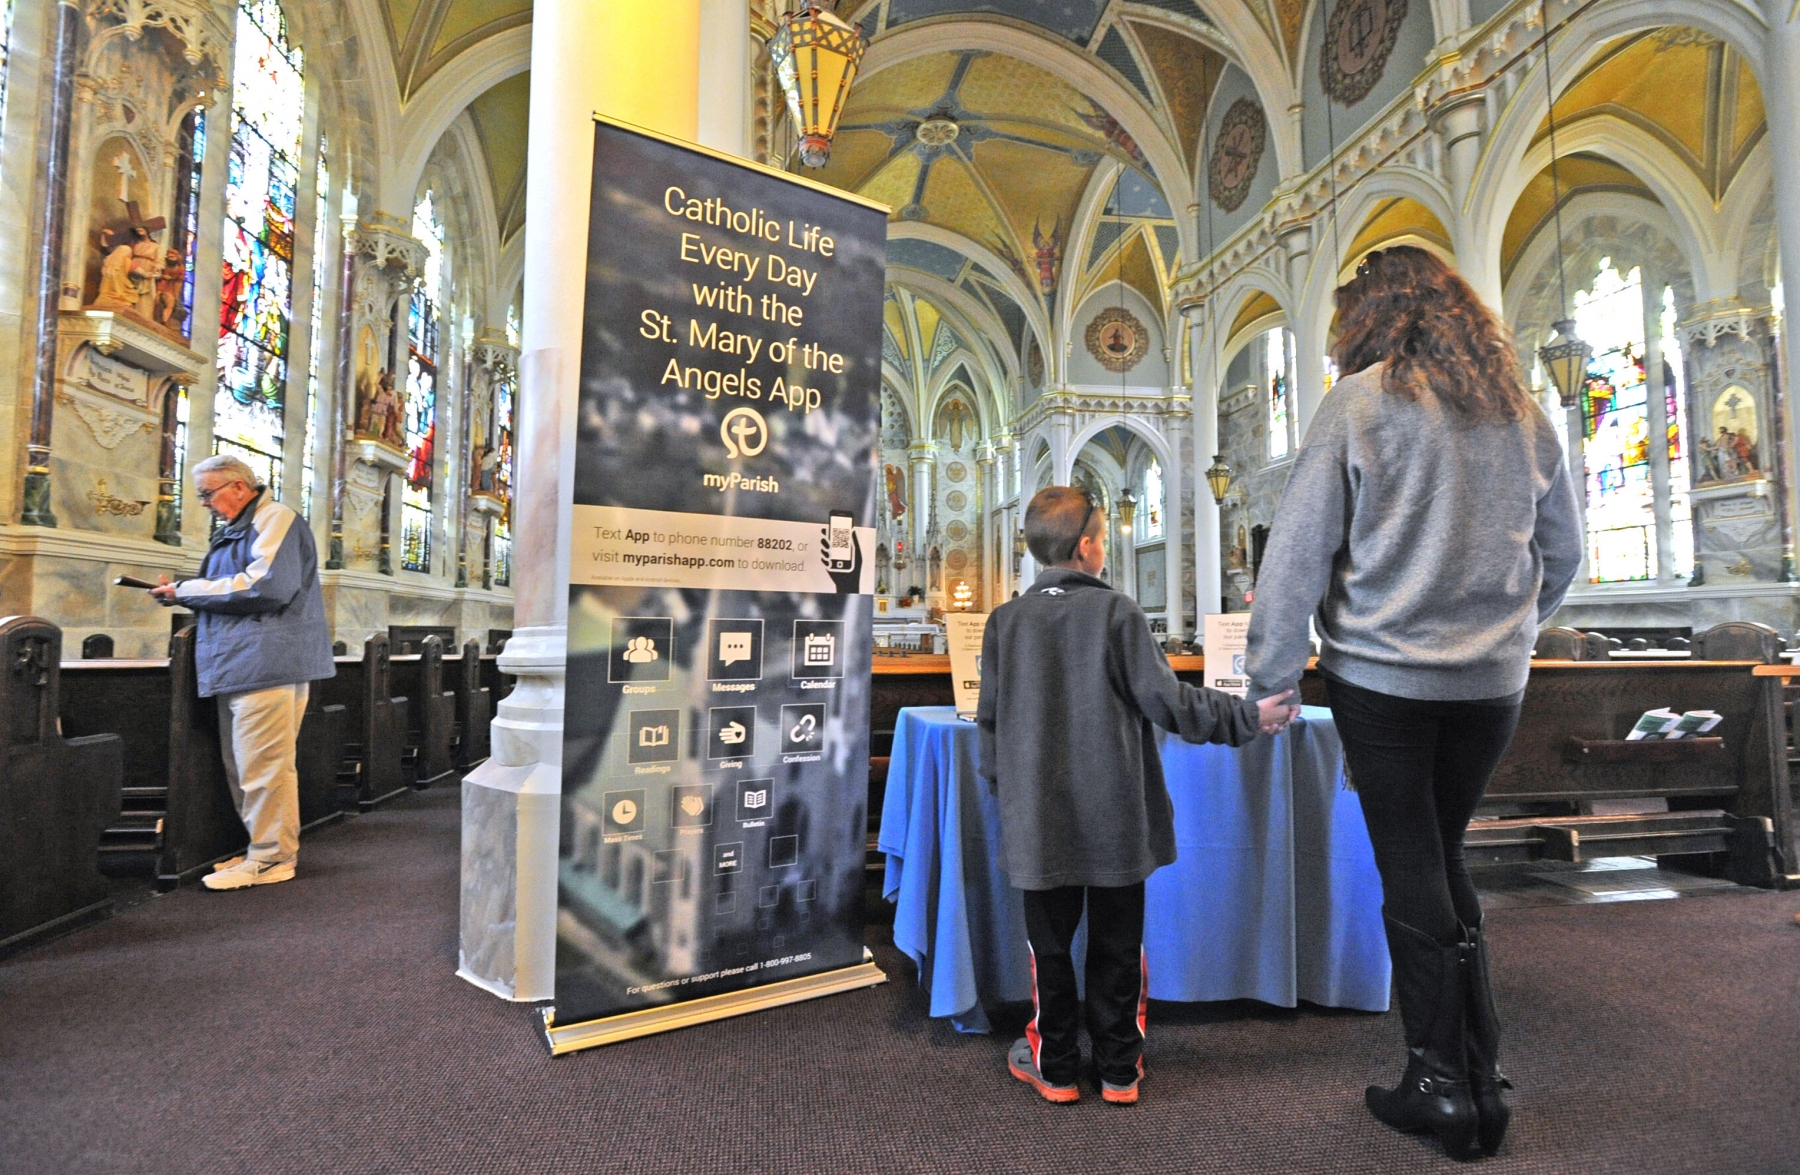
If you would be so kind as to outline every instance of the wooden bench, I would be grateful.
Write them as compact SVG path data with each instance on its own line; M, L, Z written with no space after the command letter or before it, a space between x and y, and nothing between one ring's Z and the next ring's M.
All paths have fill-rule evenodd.
M404 763L407 740L407 697L395 697L392 690L388 635L379 632L367 638L361 658L335 657L336 677L313 684L318 705L343 705L347 740L345 745L346 773L356 805L363 811L407 791L410 785Z
M480 642L472 637L464 644L461 658L452 674L456 698L456 734L454 760L457 768L466 771L488 758L491 752L490 730L493 713L494 691L483 682L483 664Z
M444 688L443 642L437 634L428 634L418 641L419 653L392 655L389 660L394 692L407 698L407 746L414 786L424 788L450 775L454 769L452 754L457 712L456 694Z
M65 738L58 732L61 632L55 625L34 617L9 617L0 622L0 826L0 957L45 936L106 914L112 907L106 880L98 868L100 837L120 811L124 753L123 740L109 733Z

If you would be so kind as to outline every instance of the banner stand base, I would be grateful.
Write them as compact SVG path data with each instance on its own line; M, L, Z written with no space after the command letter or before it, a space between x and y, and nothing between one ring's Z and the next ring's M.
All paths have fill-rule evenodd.
M872 953L865 948L863 963L803 977L661 1007L641 1009L612 1016L559 1026L554 1024L555 1006L542 1009L545 1042L554 1056L731 1017L832 994L878 985L888 980L873 961Z

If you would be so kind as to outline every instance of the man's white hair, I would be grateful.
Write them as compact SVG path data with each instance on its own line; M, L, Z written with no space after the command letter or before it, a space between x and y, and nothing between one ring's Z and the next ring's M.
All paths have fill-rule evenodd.
M192 475L196 480L203 474L211 474L240 481L247 487L253 489L258 485L258 478L254 471L240 458L227 454L219 454L207 458L195 464L192 468Z

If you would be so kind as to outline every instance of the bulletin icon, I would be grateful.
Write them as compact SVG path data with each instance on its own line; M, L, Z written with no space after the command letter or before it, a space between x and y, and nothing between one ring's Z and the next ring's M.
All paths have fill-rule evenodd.
M670 680L673 648L673 619L668 617L616 617L612 620L608 680L612 683L662 682Z
M842 678L845 659L845 627L843 621L795 621L792 650L792 677L796 679Z
M677 761L680 757L680 711L676 709L635 711L629 712L627 762L633 764Z

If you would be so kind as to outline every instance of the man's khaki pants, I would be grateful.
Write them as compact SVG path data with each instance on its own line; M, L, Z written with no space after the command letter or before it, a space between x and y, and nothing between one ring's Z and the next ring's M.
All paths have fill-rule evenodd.
M217 700L223 763L231 794L249 833L248 859L267 862L286 862L296 859L300 820L296 763L297 740L310 689L305 682L252 691L219 694Z

